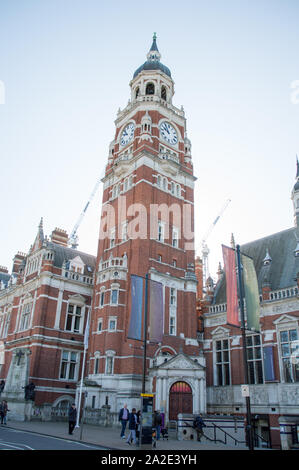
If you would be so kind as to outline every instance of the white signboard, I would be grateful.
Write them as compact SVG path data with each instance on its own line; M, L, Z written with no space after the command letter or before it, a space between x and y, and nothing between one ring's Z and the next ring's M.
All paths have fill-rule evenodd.
M249 386L247 385L241 385L241 389L242 397L249 397Z

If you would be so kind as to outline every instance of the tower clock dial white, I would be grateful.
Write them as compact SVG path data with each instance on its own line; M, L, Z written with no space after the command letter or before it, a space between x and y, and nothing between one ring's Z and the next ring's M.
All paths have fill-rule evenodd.
M161 136L164 140L172 145L175 145L178 141L177 133L173 126L169 123L167 121L163 121L160 126L160 134Z
M127 144L133 140L135 127L134 123L131 122L125 127L121 135L120 144L123 146L127 145Z

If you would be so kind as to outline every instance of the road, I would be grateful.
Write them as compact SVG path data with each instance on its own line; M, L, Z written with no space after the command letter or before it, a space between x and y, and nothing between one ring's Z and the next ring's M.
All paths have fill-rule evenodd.
M91 450L106 450L105 448L91 444L82 443L71 440L58 438L50 436L47 436L35 433L7 428L1 425L0 432L0 450L12 450L16 451L25 450Z

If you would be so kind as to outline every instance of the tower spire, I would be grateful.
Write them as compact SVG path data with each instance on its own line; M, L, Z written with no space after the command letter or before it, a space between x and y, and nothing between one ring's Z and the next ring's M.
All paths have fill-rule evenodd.
M161 57L161 55L158 49L157 42L156 43L157 37L156 32L154 32L153 35L153 41L150 49L147 55L147 59L150 61L160 61Z

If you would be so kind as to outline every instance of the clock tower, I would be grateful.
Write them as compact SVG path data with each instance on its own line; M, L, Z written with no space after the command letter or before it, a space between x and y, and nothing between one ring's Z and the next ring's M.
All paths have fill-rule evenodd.
M103 180L103 199L91 320L88 356L88 392L87 405L100 408L104 405L110 405L112 411L117 412L126 402L129 408L141 408L139 399L142 386L143 358L142 342L128 337L131 312L131 274L162 283L163 301L163 335L160 343L148 342L146 350L146 393L155 393L155 408L164 412L166 419L173 419L180 412L205 412L205 388L204 361L197 338L196 294L197 282L195 274L194 245L194 178L191 154L191 144L186 132L186 120L184 110L173 106L174 84L169 68L161 63L155 33L152 44L147 56L147 60L136 70L130 83L131 97L126 107L118 112L115 122L115 136L110 145L108 159ZM170 398L173 393L181 394L179 400L174 407Z

